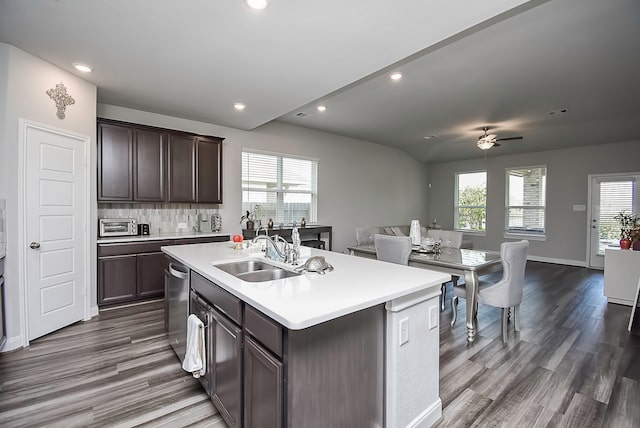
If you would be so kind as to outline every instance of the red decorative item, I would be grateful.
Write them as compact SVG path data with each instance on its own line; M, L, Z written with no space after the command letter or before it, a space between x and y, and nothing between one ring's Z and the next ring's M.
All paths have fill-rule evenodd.
M630 249L631 245L631 240L625 239L621 239L619 242L621 250L622 249Z
M243 236L241 235L233 235L232 239L234 243L235 242L243 242Z

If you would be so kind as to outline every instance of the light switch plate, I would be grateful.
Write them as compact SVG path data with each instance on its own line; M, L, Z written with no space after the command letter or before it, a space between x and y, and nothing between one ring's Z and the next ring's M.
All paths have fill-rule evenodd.
M401 346L409 341L409 318L405 318L399 321L399 333L400 340L399 345Z
M431 306L429 309L429 329L433 329L437 327L438 325L439 317L439 313L438 306Z
M181 229L186 229L187 227L187 223L178 223L178 228Z
M586 211L586 205L573 205L573 211Z

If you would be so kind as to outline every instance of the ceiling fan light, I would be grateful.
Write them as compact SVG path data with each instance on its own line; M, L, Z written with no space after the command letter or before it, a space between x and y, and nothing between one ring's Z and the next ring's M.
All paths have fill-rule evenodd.
M477 141L477 147L481 149L482 150L487 150L493 147L495 143L494 141L490 141L483 139L481 139Z

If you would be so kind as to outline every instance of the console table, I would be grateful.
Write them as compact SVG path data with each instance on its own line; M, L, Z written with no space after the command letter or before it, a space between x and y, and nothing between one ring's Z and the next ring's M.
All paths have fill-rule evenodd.
M314 243L319 243L316 241L322 241L322 235L326 233L328 235L327 246L330 252L332 249L332 226L318 225L308 225L304 227L298 227L299 234L303 245L305 245L305 241L308 246L315 246ZM293 228L291 227L275 227L266 230L269 236L278 235L289 241L290 241ZM243 229L243 239L253 239L256 234L256 229ZM261 229L261 233L263 233L265 229ZM311 236L313 240L308 240Z

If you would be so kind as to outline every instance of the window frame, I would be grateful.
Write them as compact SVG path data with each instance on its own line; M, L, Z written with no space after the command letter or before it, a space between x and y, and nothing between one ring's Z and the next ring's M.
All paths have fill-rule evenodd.
M247 148L241 148L241 163L240 167L241 173L241 212L244 212L243 205L249 201L244 202L244 191L250 192L271 193L276 195L276 218L272 218L275 224L279 220L281 215L284 219L284 194L307 194L311 195L311 201L309 211L312 214L306 220L307 224L313 224L317 223L318 200L318 187L319 159L311 157ZM269 156L275 157L277 167L276 174L276 187L271 189L265 188L244 187L243 172L243 159L245 153ZM282 185L283 177L283 159L301 160L313 162L312 173L316 176L312 178L311 186L312 190L283 189ZM300 219L294 219L289 221L284 221L285 224L290 224L294 221L299 223ZM264 220L266 225L266 217Z
M505 189L504 234L504 238L512 238L523 237L534 240L546 240L547 207L547 187L548 169L547 165L524 165L526 166L508 167L505 168ZM510 171L523 170L528 169L544 169L544 205L509 205L510 188L509 183ZM517 228L510 228L509 223L509 213L510 209L522 209L523 213L527 210L543 210L543 225L541 231L531 229Z
M481 236L485 236L487 232L487 210L488 188L488 170L475 170L471 171L466 171L456 172L454 175L454 225L453 230L460 231L466 234ZM466 205L461 206L459 203L459 176L467 174L476 174L479 173L485 173L485 201L484 206ZM485 228L484 230L478 229L468 229L459 227L459 209L462 208L480 208L484 209L484 218Z

